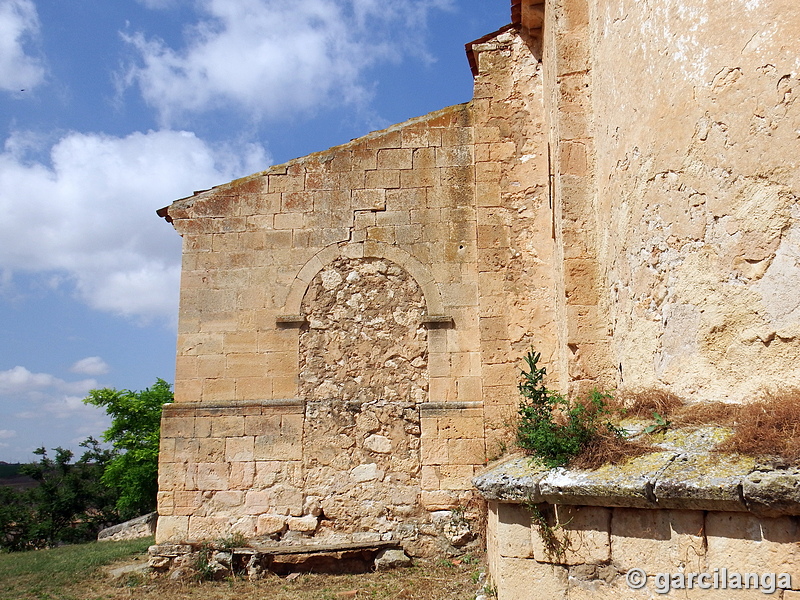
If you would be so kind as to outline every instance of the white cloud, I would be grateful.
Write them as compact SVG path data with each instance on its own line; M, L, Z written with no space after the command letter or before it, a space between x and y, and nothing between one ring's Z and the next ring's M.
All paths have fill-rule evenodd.
M100 356L90 356L76 362L70 367L70 371L75 373L93 376L105 374L109 372L109 366Z
M7 371L0 371L0 394L12 394L31 391L40 388L52 386L56 380L52 375L42 373L36 374L31 372L22 366L17 366Z
M170 48L162 41L139 33L124 36L139 55L139 63L126 73L127 85L137 84L145 100L159 112L162 123L169 124L186 113L202 112L233 103L257 118L270 118L316 109L328 102L359 103L367 97L369 85L362 81L363 70L381 61L396 61L405 53L420 54L422 34L430 10L451 8L452 0L306 0L198 0L196 4L202 17L186 34L187 44L181 49ZM144 0L149 5L157 0Z
M39 22L36 8L32 0L0 0L0 89L8 91L19 92L20 89L30 89L43 82L45 74L44 66L39 58L26 53L26 45L37 40L39 35Z
M86 395L76 396L64 395L62 396L54 397L41 405L41 410L49 415L58 419L66 419L80 415L84 415L89 418L98 416L98 408L94 406L83 403L83 399ZM89 431L96 431L97 427L90 427Z
M0 415L14 416L18 425L14 430L0 429L0 440L15 438L14 447L20 451L25 444L37 444L46 430L46 437L52 437L55 431L69 432L70 437L84 432L97 434L108 426L109 418L103 409L83 402L89 391L99 387L95 378L68 381L46 373L34 373L21 365L5 371L0 371Z
M262 147L245 144L238 153L226 148L214 148L189 132L163 130L132 134L123 138L87 133L69 133L49 148L50 164L28 158L32 149L42 151L35 139L24 134L11 135L0 155L0 234L0 271L20 271L58 274L53 285L73 284L80 298L94 308L126 315L176 317L180 262L180 238L169 225L155 215L155 210L193 192L266 167L268 160Z
M0 395L9 396L27 396L33 398L40 398L47 394L57 393L70 394L87 394L89 390L97 387L97 381L93 379L88 379L72 382L68 382L46 373L33 373L21 365L5 371L0 371Z

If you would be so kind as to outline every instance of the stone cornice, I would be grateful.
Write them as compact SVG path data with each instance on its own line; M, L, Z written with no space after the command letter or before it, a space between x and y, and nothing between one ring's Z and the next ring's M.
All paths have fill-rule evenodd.
M753 457L709 451L713 444L708 443L704 451L695 445L703 438L709 441L717 436L720 429L705 427L691 433L695 439L684 448L671 444L661 444L663 449L637 457L616 465L606 465L595 470L560 468L549 469L529 457L515 457L490 468L472 480L485 499L514 503L525 502L593 506L751 512L760 516L800 515L800 469L775 467L758 461ZM673 441L681 435L673 435Z

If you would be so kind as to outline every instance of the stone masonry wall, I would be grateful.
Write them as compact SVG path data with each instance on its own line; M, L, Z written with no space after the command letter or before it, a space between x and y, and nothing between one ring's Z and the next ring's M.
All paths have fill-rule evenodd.
M688 399L745 401L770 384L800 385L800 303L795 285L800 275L799 140L800 5L793 0L619 0L513 0L513 24L467 45L475 83L474 99L176 201L161 212L184 238L174 405L163 412L158 540L205 539L234 531L268 537L339 533L402 537L421 554L433 551L436 524L472 500L471 479L479 467L512 444L520 357L532 346L543 354L551 387L575 394L596 386L606 389L665 388Z
M339 399L345 402L354 401L366 402L384 399L416 403L426 401L428 387L427 364L427 332L422 322L425 312L424 298L418 285L411 276L398 266L387 261L364 259L349 260L340 258L327 266L314 278L304 299L302 312L308 322L308 327L300 332L300 396L309 400Z
M420 501L420 422L418 405L427 399L427 332L422 323L425 307L421 290L413 278L396 264L384 260L339 258L328 265L313 279L304 299L302 312L309 324L300 334L300 396L306 399L303 463L305 493L319 501L323 519L316 534L367 531L383 534L393 532L404 539L407 547L422 553L414 525L425 521Z
M547 127L543 111L543 71L541 63L541 30L524 30L503 32L472 45L478 64L473 104L475 131L478 270L484 410L487 430L487 449L490 457L496 456L513 441L508 425L514 422L519 400L517 382L522 356L533 346L541 353L553 382L560 379L555 311L556 307L556 278L552 266L556 254L548 173Z
M433 553L451 510L469 505L474 471L510 443L509 424L517 405L516 378L520 356L534 343L555 363L551 262L553 244L539 66L535 39L509 28L472 46L477 63L476 98L472 103L443 110L176 202L164 212L184 239L175 405L164 412L158 541L215 537L231 528L248 536L295 536L369 533L399 537L414 553ZM462 532L450 537L461 545L472 538Z

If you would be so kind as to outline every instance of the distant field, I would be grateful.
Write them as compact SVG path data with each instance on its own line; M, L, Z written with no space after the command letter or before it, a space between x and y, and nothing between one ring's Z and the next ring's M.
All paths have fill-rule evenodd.
M27 476L18 473L23 464L14 464L0 463L0 486L10 487L19 490L29 489L38 485L37 481Z

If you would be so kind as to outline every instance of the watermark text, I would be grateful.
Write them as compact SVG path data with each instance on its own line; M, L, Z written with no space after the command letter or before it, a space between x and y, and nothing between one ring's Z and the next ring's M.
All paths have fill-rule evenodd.
M716 568L709 572L692 572L656 573L650 576L641 568L633 568L626 573L626 584L633 589L642 589L650 584L654 592L658 594L667 594L674 590L699 589L727 589L731 590L748 589L757 589L763 593L769 595L780 589L791 589L791 575L787 573L743 573L730 571L726 568Z

